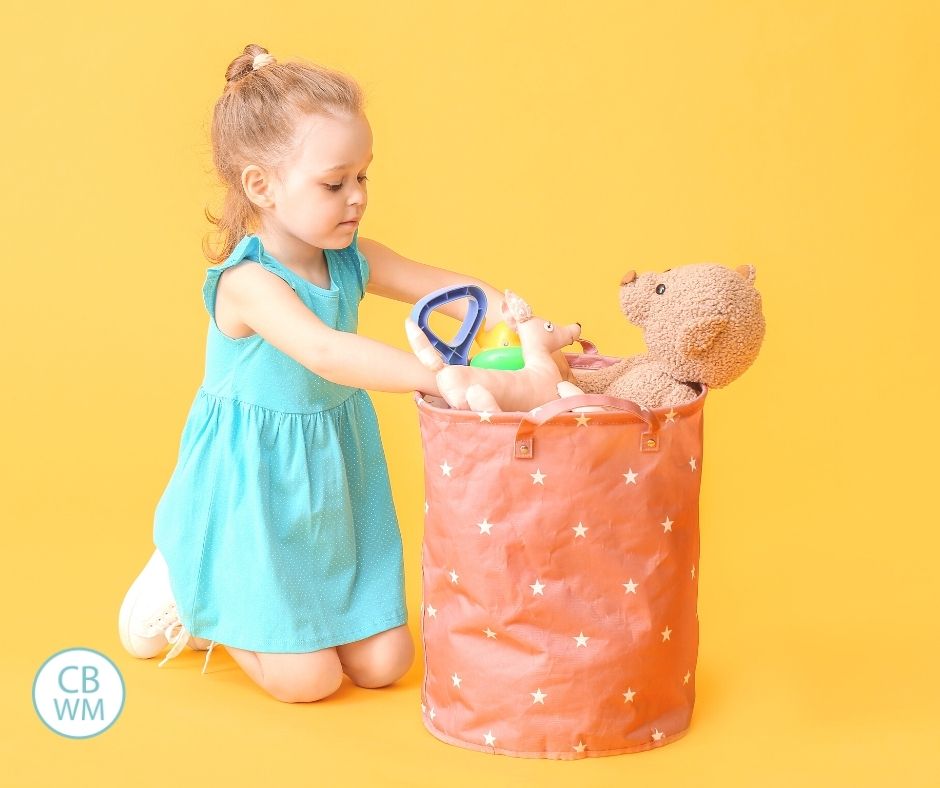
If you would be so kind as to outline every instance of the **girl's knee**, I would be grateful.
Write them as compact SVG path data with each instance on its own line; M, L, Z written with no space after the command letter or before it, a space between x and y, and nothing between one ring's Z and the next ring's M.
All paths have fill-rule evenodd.
M342 667L334 653L333 658L313 659L298 658L293 660L270 661L263 675L263 687L277 700L288 703L301 703L318 701L335 693L341 685L343 676ZM282 655L294 657L296 655Z
M411 666L414 660L414 645L407 627L403 626L379 634L365 640L339 648L344 670L354 683L363 688L377 688L389 685L403 676Z
M275 699L287 703L304 703L318 701L335 693L339 688L342 682L342 673L338 671L336 675L321 675L285 680L281 679L269 681L266 685L266 689Z

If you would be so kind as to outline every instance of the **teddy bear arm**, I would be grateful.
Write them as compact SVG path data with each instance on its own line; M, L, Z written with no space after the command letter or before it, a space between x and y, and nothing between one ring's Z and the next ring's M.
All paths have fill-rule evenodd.
M630 400L648 408L659 408L682 404L690 401L697 396L697 392L689 385L678 381L655 364L643 364L635 367L613 382L605 393L611 396Z
M574 378L572 382L586 393L604 394L613 383L637 364L640 358L636 356L631 356L623 359L614 364L599 370L593 370L573 369Z

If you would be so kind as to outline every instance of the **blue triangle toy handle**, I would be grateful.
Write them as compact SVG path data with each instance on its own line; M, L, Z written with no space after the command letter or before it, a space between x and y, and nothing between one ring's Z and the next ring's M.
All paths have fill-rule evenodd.
M468 365L470 347L486 315L487 299L483 289L475 285L458 286L441 288L427 295L416 303L411 313L411 320L417 324L425 334L434 348L440 353L445 363ZM463 298L469 298L467 313L457 334L454 338L453 344L449 344L438 337L430 328L427 321L430 314L442 305Z

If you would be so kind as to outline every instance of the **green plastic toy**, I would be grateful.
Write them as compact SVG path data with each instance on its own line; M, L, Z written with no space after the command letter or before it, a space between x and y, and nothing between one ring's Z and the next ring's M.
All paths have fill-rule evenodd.
M484 349L470 359L470 366L484 368L504 370L518 370L524 368L524 361L521 347L517 346Z

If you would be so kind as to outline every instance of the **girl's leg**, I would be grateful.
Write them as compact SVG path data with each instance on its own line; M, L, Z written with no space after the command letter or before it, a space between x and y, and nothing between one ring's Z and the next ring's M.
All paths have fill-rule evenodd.
M271 653L257 652L226 646L227 650L252 680L278 700L290 703L317 701L334 693L341 686L343 670L335 649L329 648L307 653Z
M414 645L407 626L403 625L355 642L337 646L335 650L343 670L356 685L367 688L378 688L392 683L406 673L414 659Z

